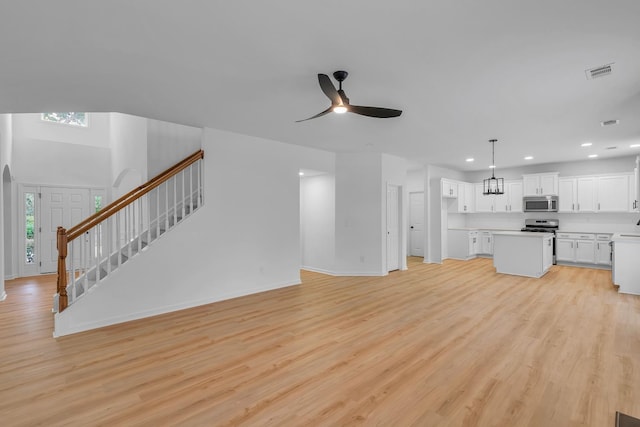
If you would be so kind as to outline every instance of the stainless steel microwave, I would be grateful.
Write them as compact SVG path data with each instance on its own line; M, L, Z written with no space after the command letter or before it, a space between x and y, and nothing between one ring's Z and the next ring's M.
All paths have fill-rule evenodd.
M528 196L523 198L523 206L524 212L558 212L558 196Z

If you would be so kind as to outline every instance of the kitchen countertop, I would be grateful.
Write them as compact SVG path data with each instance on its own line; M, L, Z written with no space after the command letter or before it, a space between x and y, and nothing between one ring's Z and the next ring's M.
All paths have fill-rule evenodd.
M493 233L494 235L509 236L528 237L541 238L550 237L554 235L553 233L541 232L516 231L497 231Z
M640 243L640 233L615 233L612 237L612 241L617 242L619 242Z
M502 228L496 228L476 227L450 227L452 228L448 228L448 230L452 230L471 231L520 231L520 229Z

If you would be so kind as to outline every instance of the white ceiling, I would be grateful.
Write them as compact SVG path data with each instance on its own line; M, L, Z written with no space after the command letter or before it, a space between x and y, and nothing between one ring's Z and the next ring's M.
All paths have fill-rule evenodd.
M640 0L532 0L406 0L392 1L365 0L308 2L297 0L246 1L183 0L69 1L41 2L20 0L3 2L0 12L0 112L83 111L115 111L186 124L210 127L333 151L380 151L423 162L465 170L485 169L490 163L491 147L487 140L495 137L497 167L586 159L591 152L603 158L640 153L628 145L640 142ZM351 73L343 86L353 104L403 109L401 118L375 119L350 114L326 116L302 123L294 123L326 109L330 103L319 88L316 73L330 74L341 68ZM587 81L585 69L613 63L612 75ZM601 127L601 120L620 119L618 126ZM579 148L585 140L593 143L592 148ZM475 157L475 163L465 163L465 157ZM535 156L533 161L522 160L525 155Z

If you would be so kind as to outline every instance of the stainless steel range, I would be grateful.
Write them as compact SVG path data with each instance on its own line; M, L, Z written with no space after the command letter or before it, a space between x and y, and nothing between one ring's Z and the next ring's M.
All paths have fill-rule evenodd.
M525 227L520 230L526 232L545 232L554 234L553 241L553 264L556 265L556 239L555 235L559 227L559 220L555 219L525 219Z

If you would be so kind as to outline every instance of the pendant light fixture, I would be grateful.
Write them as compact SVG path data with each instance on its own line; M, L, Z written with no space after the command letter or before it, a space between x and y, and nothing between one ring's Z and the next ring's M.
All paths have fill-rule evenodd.
M483 181L483 195L489 195L504 194L504 178L495 178L495 142L497 142L497 139L492 139L488 141L492 143L492 163L490 167L492 170L492 174L491 178L485 179Z

